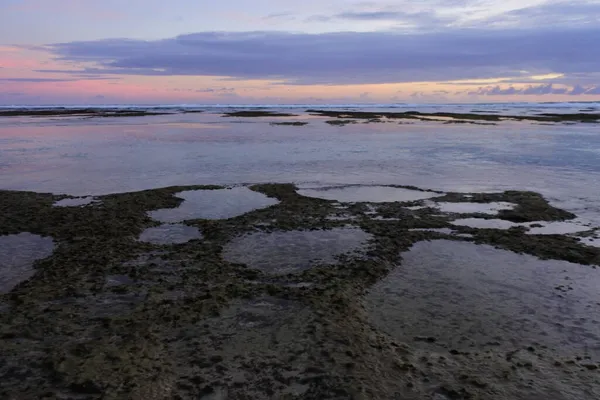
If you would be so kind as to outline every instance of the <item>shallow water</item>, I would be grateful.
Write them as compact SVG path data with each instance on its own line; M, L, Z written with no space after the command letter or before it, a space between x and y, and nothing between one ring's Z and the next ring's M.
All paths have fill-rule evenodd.
M98 200L92 196L85 196L87 197L72 198L68 198L55 202L52 206L59 207L76 207L90 205L98 202Z
M441 194L437 193L383 186L347 186L345 187L319 188L315 189L300 189L298 193L304 196L344 202L406 202L426 199L441 196Z
M465 218L452 221L451 220L451 224L458 226L463 226L480 229L500 229L504 230L509 229L515 227L522 226L518 223L514 223L510 221L498 219L492 219L470 218Z
M392 123L355 124L342 127L332 127L323 122L329 118L310 117L303 114L293 120L307 120L309 125L302 127L269 126L270 118L247 118L254 124L223 117L212 112L136 118L116 118L59 120L44 118L3 118L0 122L0 188L81 195L95 195L177 185L273 182L295 182L319 185L384 184L410 185L443 191L474 192L520 189L540 192L549 198L553 204L593 221L596 226L600 226L600 205L596 197L600 189L600 134L595 124L539 126L528 123L501 123L497 126L449 125L434 122L403 125ZM483 109L514 113L528 112L530 105L512 105L504 108L487 104ZM455 109L466 111L484 106L437 106L411 107L432 111ZM568 111L571 105L542 105L545 110Z
M438 203L430 202L426 204L431 207L438 208L441 212L448 213L464 213L466 214L471 213L496 214L502 210L510 210L515 208L516 204L504 202L481 203L461 202L442 202Z
M141 233L138 239L140 241L155 244L178 244L185 243L191 240L198 239L202 239L203 237L201 233L197 228L181 224L164 224L157 227L148 228Z
M49 257L52 253L55 247L54 241L50 238L28 233L21 233L14 235L8 235L0 236L0 293L5 293L9 292L20 283L32 277L35 272L33 265L35 261Z
M538 223L544 226L538 227L531 227L531 225L536 223L528 223L529 228L528 234L536 234L545 235L552 234L561 235L581 232L591 230L590 226L578 220L574 220L572 221L567 221L563 222L559 221L549 222L544 222Z
M339 255L357 252L364 252L367 243L371 236L360 229L354 228L337 228L329 230L301 231L294 231L263 233L254 233L236 238L226 245L224 249L224 257L228 262L245 264L252 268L274 274L285 274L297 272L308 269L318 264L335 264Z
M600 247L600 238L590 238L586 239L582 239L581 242L582 243L588 246L595 247Z
M451 221L453 225L484 229L500 229L504 230L517 227L523 227L528 229L527 234L538 235L562 235L578 233L588 231L592 229L591 224L580 219L576 219L569 221L539 221L523 223L515 223L510 221L498 219L464 218Z
M150 217L160 222L169 223L179 222L192 219L229 219L249 212L258 209L268 207L279 203L276 199L270 198L261 193L256 192L251 190L246 187L235 187L230 189L214 190L204 190L186 191L175 194L178 197L185 200L178 208L154 210L149 213Z
M367 311L370 319L378 328L401 341L412 341L413 337L430 337L453 348L461 350L481 349L487 346L499 346L508 350L525 346L545 346L565 357L584 354L600 358L600 318L597 312L600 301L600 270L590 267L562 261L542 261L532 256L518 254L484 245L476 245L471 243L437 240L417 243L410 251L402 254L403 262L387 277L373 286L366 298Z

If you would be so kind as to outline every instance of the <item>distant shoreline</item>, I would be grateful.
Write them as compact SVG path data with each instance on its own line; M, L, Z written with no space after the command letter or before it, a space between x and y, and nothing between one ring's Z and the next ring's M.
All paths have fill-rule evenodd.
M475 121L486 121L497 122L508 120L546 122L575 122L596 123L600 122L600 114L594 108L577 110L580 112L570 113L550 113L540 112L535 114L519 115L505 115L487 111L462 113L454 112L425 112L412 110L400 112L378 111L339 110L329 109L308 109L304 112L312 115L349 120L369 120L369 122L377 122L381 119L405 119L431 121L443 120L449 123L469 123ZM179 108L163 109L159 108L149 109L96 108L60 108L10 109L6 110L0 109L0 117L37 117L54 116L117 117L137 117L176 114L201 113L205 111L201 109L191 109ZM224 117L297 117L298 115L259 109L235 111L222 112ZM336 121L333 125L345 125Z

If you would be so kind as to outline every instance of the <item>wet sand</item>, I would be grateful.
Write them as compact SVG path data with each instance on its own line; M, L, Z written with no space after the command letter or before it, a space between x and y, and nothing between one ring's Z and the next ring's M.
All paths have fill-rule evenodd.
M571 223L577 216L550 205L542 196L531 192L467 193L440 193L421 188L336 186L302 190L291 184L264 184L226 189L216 186L182 186L101 196L90 205L56 207L65 196L27 192L0 191L0 242L29 233L56 245L48 252L26 260L30 273L0 295L1 398L156 399L170 398L231 399L595 399L600 393L600 362L597 283L600 279L600 248L586 245L586 238L596 240L596 226L585 226L590 235L536 234L537 227ZM505 229L457 225L459 219L500 220L512 224L529 224ZM1 279L14 274L11 253L0 253Z

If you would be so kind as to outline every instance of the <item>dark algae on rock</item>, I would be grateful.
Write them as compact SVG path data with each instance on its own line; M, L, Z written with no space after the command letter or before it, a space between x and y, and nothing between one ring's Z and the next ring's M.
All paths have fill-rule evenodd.
M488 244L541 257L593 265L600 264L600 249L584 246L571 237L528 235L521 231L452 227L458 232L474 234L472 239L450 234L411 229L450 228L453 216L430 207L416 208L427 200L374 203L357 201L351 203L301 196L293 184L259 184L248 187L279 202L227 219L188 219L179 223L199 229L203 238L183 243L161 244L138 241L143 230L161 225L148 215L157 209L176 208L184 201L176 193L193 190L220 190L220 186L181 186L96 197L99 201L83 207L56 207L52 204L68 196L27 192L0 191L0 235L25 232L54 238L57 247L51 256L35 263L36 274L0 297L0 398L13 399L171 399L472 399L479 398L502 399L502 389L488 384L479 377L461 376L457 372L495 361L448 348L424 353L418 345L441 346L440 341L423 331L418 341L398 342L369 323L362 300L371 287L403 264L401 254L420 241L437 239ZM431 193L433 201L510 202L517 204L514 209L501 211L498 217L513 221L552 221L573 218L571 213L552 207L539 194L517 191L492 194ZM296 269L293 250L282 243L273 248L265 237L329 240L337 233L361 232L361 245L353 252L341 247ZM289 254L291 268L275 273L269 268L253 269L239 252L233 260L226 256L228 247L245 238L260 237L263 263L279 254ZM509 381L518 379L518 371L535 371L537 353L519 352L509 361L500 362L498 371ZM577 371L592 383L597 376L595 353L591 358L554 368L567 375ZM545 376L522 372L541 381Z
M378 112L356 111L346 111L324 110L310 109L305 112L315 115L343 119L361 119L374 121L381 118L396 119L406 119L432 121L436 118L450 118L449 123L467 123L480 121L499 122L505 120L532 121L543 122L586 122L595 123L600 122L600 114L583 113L569 114L556 114L520 115L508 115L473 113L462 113L440 112L427 113L415 111L397 112Z
M86 108L82 109L68 108L53 108L51 109L26 109L4 110L0 110L0 117L12 117L16 116L39 117L50 117L73 116L100 117L130 117L149 116L170 114L167 112L161 111L131 110L122 109Z
M222 115L225 117L294 117L298 115L289 113L284 113L272 111L260 110L248 110L246 111L239 111L227 112Z
M275 126L303 126L308 125L308 122L296 121L292 121L288 122L271 122L270 125Z

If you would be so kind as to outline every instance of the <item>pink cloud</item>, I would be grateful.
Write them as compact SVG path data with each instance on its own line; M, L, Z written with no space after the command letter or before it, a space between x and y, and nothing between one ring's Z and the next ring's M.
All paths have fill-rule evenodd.
M166 88L156 88L151 85L143 85L121 81L117 84L105 81L83 79L75 81L49 82L2 82L2 93L19 93L19 96L35 96L42 99L47 99L48 102L87 102L90 98L103 99L117 99L124 102L144 102L165 101L179 102L184 100L199 102L204 101L211 97L197 93L174 92Z
M53 65L58 69L64 68L64 66L51 60L48 55L40 52L30 51L24 48L13 46L0 46L0 67L7 69L18 69L20 73L25 72L24 70L30 70L44 67L48 67L48 65Z

